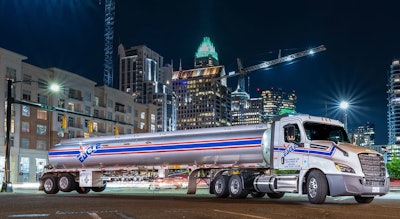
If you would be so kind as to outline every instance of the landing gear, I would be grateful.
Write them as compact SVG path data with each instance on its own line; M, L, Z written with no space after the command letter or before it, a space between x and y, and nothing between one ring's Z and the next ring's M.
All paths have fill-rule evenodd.
M80 187L78 186L77 185L76 190L79 194L85 194L89 193L90 189L89 187Z

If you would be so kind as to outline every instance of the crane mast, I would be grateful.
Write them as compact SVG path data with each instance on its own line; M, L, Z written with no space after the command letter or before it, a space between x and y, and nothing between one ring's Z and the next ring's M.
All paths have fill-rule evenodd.
M105 27L104 38L105 42L104 53L104 77L103 79L104 85L111 87L113 86L113 49L114 27L115 5L115 0L105 0Z

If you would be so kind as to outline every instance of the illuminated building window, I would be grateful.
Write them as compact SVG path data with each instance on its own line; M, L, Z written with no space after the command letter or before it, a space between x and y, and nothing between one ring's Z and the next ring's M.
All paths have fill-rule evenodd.
M37 110L37 119L47 120L47 111L43 110Z
M28 117L30 116L30 110L29 106L27 106L23 105L22 108L22 115Z

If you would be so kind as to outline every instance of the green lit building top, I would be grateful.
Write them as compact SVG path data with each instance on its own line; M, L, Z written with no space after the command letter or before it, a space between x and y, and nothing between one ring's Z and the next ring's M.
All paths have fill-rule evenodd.
M195 53L195 57L194 64L195 68L210 67L219 65L218 57L218 53L216 51L214 46L209 37L204 37L203 40L198 48L197 52Z

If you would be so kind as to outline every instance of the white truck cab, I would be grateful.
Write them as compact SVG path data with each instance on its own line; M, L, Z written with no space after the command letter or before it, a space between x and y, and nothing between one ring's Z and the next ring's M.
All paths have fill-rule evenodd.
M270 151L271 169L286 170L295 171L299 178L293 181L289 190L295 192L302 194L308 194L309 198L312 203L322 203L325 199L326 195L335 196L354 196L357 202L364 203L371 202L374 196L386 194L389 190L389 177L384 162L383 156L377 152L373 150L351 144L345 131L342 124L339 121L320 117L307 116L288 116L277 119L272 126L271 146ZM288 186L284 186L281 192L285 192Z

